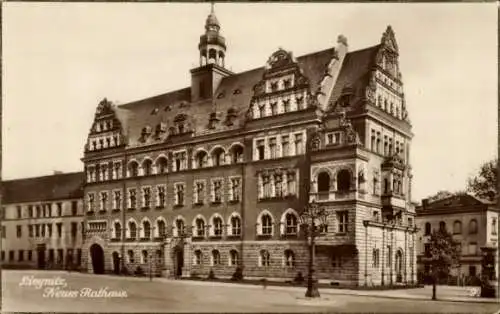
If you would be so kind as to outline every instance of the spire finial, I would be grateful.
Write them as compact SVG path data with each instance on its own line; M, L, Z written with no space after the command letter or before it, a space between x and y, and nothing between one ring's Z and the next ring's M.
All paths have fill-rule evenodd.
M214 5L215 5L214 1L211 1L211 14L214 14Z

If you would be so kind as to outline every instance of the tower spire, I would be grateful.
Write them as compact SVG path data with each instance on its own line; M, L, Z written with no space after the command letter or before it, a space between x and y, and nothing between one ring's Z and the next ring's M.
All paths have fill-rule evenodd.
M200 67L208 64L213 64L217 65L221 67L225 67L225 59L226 47L225 38L220 35L220 24L215 14L215 2L211 0L211 6L210 13L207 18L205 22L205 33L200 37L200 41L198 46L200 53Z
M214 1L211 1L211 14L214 14L214 5L215 5Z

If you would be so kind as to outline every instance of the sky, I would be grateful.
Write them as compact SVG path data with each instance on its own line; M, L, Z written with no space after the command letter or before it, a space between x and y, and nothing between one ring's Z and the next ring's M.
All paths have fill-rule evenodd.
M198 65L197 45L210 9L209 3L186 4L158 3L33 3L3 2L2 143L2 179L6 180L52 174L55 170L65 172L82 171L83 150L97 104L105 97L118 104L133 101L190 85L190 70ZM392 26L398 43L405 96L414 135L410 153L413 172L412 198L416 201L442 190L456 191L465 189L467 177L476 173L482 163L497 156L498 139L497 118L497 5L492 3L418 4L378 4L220 3L215 5L215 11L228 46L225 64L235 73L263 66L270 55L280 47L290 51L296 56L333 47L339 34L347 36L350 52L378 44L388 24Z

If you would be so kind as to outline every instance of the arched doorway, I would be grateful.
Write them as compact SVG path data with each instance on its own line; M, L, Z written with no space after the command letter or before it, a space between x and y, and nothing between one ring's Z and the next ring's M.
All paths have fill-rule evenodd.
M99 245L97 244L93 244L90 248L90 252L94 274L103 274L104 272L104 253L103 248Z
M182 271L184 264L184 255L183 248L176 246L174 249L173 255L174 263L174 273L175 277L181 277L182 275Z
M397 283L401 283L402 281L402 251L400 250L398 250L396 254L395 261L396 280Z
M118 252L113 252L112 256L113 264L113 270L115 274L119 274L120 272L120 257Z

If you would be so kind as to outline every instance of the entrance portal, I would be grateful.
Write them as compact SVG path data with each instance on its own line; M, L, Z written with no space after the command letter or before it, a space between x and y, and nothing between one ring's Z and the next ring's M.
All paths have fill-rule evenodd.
M182 275L182 271L184 264L184 253L182 248L178 247L177 246L174 250L174 261L175 273L175 277L181 277Z
M119 274L120 272L120 260L119 253L117 252L113 252L112 256L113 264L113 270L115 274Z
M43 248L38 248L37 251L37 263L38 269L45 269L46 264L45 261L45 249Z
M94 274L103 274L104 272L104 252L101 246L97 244L93 244L90 248L90 252Z

